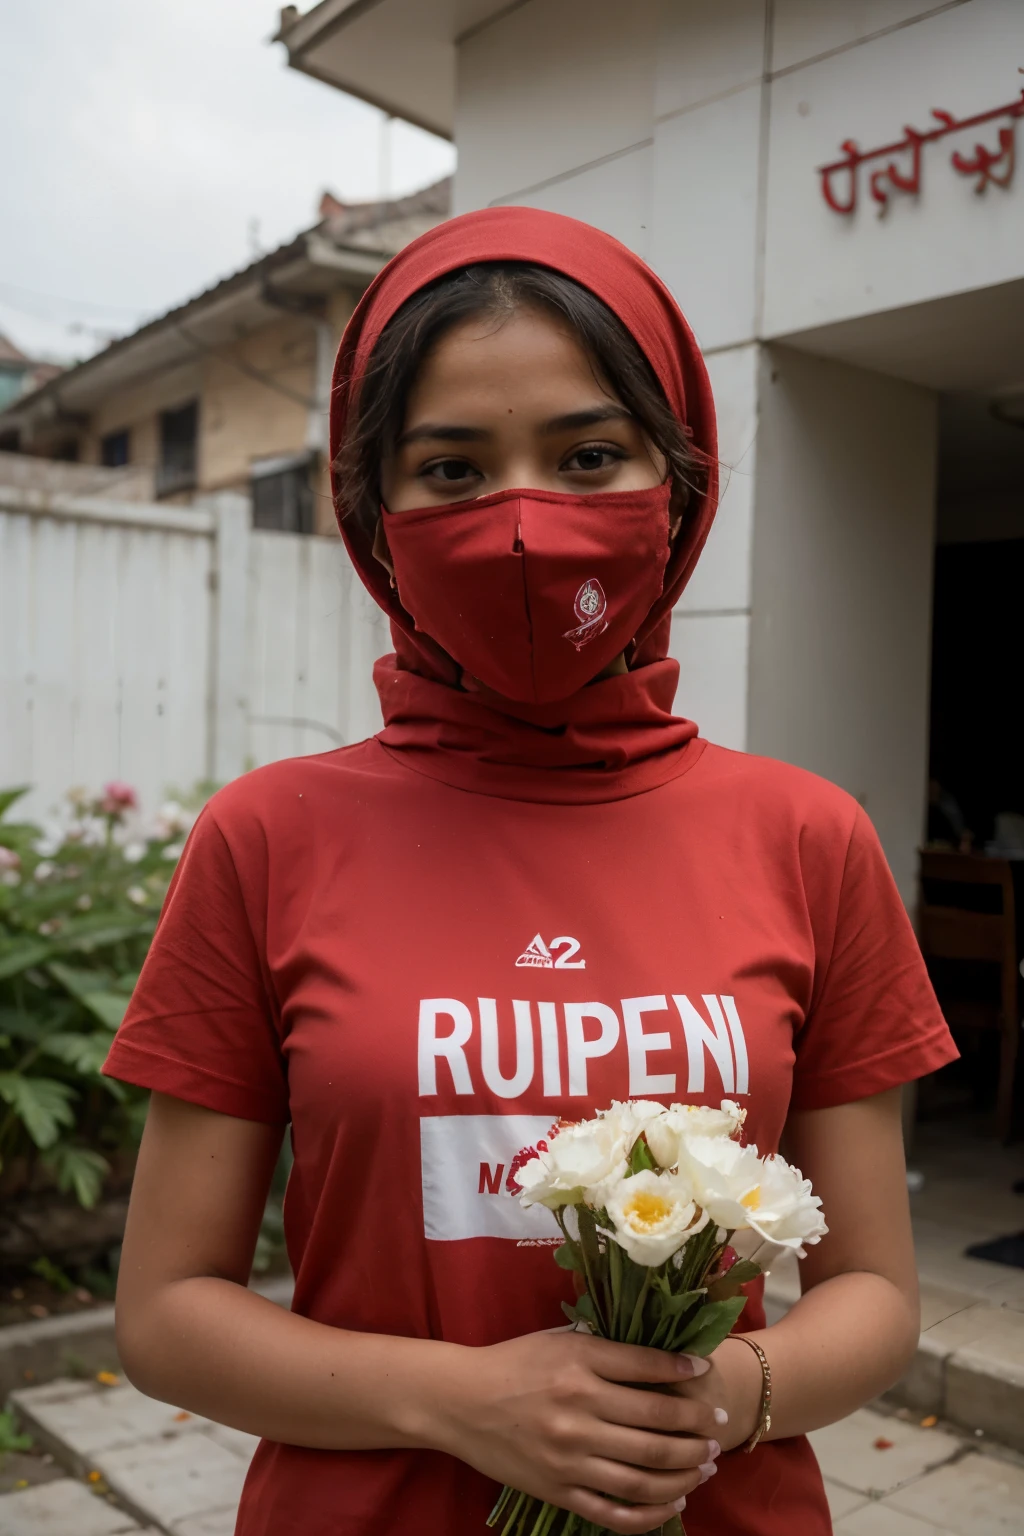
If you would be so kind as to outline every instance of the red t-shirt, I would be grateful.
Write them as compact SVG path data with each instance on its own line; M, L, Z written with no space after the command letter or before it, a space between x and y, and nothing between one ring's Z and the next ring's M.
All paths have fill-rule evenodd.
M788 1112L839 1105L920 1077L956 1055L870 821L848 795L807 772L691 740L652 781L623 777L581 804L508 797L487 780L476 793L436 755L427 767L375 740L324 755L280 762L245 776L217 794L192 832L128 1015L107 1062L110 1074L236 1117L292 1125L295 1160L284 1216L298 1312L331 1326L480 1345L559 1324L568 1279L552 1261L553 1220L543 1209L523 1210L506 1188L511 1158L560 1117L579 1118L622 1097L716 1104L726 1095L748 1106L747 1138L775 1150ZM498 1489L459 1460L427 1451L327 1452L262 1442L250 1467L237 1536L394 1536L410 1530L479 1536ZM685 1517L689 1536L823 1536L832 1528L810 1445L801 1437L726 1457L719 1476L692 1494ZM758 1289L740 1326L764 1325Z

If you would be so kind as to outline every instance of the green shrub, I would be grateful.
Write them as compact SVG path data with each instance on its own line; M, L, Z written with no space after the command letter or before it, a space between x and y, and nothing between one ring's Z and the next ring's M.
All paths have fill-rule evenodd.
M95 1202L118 1154L137 1143L145 1113L146 1093L100 1076L100 1069L135 984L192 814L172 801L149 828L141 826L135 794L127 785L112 783L95 799L73 791L61 813L41 826L8 818L25 789L0 792L0 1169L6 1168L5 1184L32 1187L42 1177L90 1208Z

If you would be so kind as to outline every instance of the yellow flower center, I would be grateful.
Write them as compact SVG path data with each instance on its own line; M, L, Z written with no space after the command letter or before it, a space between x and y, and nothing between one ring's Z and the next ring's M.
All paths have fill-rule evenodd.
M761 1201L760 1186L756 1186L741 1197L740 1202L742 1206L751 1211L755 1211L759 1208Z
M639 1192L633 1196L625 1208L625 1212L634 1229L649 1231L654 1229L671 1215L672 1209L671 1202L658 1194L650 1192Z

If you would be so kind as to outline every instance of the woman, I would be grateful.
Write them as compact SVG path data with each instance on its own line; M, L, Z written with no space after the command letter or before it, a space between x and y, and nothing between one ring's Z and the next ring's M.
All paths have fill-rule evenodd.
M832 1528L806 1431L839 1418L892 1383L914 1353L919 1320L900 1137L899 1087L955 1055L872 827L840 790L797 769L712 747L671 710L678 669L667 657L670 615L710 529L716 497L714 409L701 356L670 294L639 260L604 234L559 216L514 208L465 215L405 249L370 286L344 335L335 378L332 431L340 528L365 584L391 618L396 651L375 669L386 726L371 742L258 770L218 793L194 829L108 1072L155 1090L133 1193L118 1294L119 1343L126 1370L142 1390L262 1437L242 1499L238 1536L389 1536L410 1530L477 1536L504 1480L622 1533L649 1531L687 1503L689 1536L819 1536ZM832 1231L803 1264L804 1299L768 1329L757 1284L738 1325L763 1349L775 1381L770 1432L749 1456L740 1451L762 1426L762 1361L737 1335L706 1363L556 1331L567 1279L554 1265L544 1212L523 1212L508 1190L514 1156L551 1126L629 1096L716 1104L727 1095L747 1107L746 1137L765 1151L783 1145L821 1194ZM270 1173L289 1120L294 1151L285 1222L297 1287L292 1315L244 1290Z

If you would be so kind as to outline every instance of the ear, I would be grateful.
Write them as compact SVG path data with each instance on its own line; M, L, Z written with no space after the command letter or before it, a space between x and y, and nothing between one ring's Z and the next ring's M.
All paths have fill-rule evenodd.
M384 519L382 514L378 519L376 526L372 548L372 555L387 571L391 579L391 587L397 591L393 562L391 557L384 526Z

